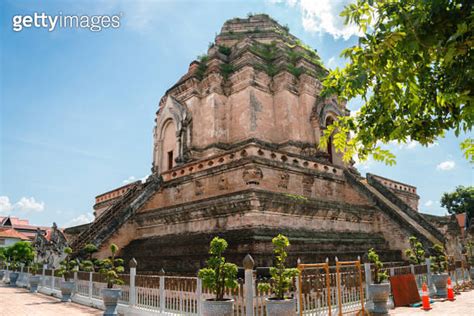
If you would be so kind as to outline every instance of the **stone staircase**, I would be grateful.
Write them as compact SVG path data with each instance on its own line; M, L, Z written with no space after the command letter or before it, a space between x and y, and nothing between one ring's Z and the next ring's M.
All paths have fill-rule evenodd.
M128 191L114 204L106 210L90 225L88 229L79 234L72 242L70 246L73 250L73 256L81 256L85 245L91 243L99 247L118 230L158 189L161 184L161 179L152 178L144 184L138 185L132 188Z
M394 220L400 223L401 225L409 230L421 240L432 244L437 243L442 244L445 242L445 238L441 232L427 221L419 214L413 210L400 199L390 192L386 192L375 183L373 183L371 179L370 183L364 178L360 178L346 170L345 173L346 177L351 184L371 200L383 211Z

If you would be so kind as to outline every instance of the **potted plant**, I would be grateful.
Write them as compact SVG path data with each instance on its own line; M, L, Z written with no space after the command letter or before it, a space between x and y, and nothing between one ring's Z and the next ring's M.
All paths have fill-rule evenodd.
M102 295L105 308L105 311L103 315L117 315L117 309L118 301L122 294L122 289L113 288L114 285L121 285L125 282L120 278L118 274L124 272L124 266L123 268L124 261L120 258L116 258L116 254L118 250L117 244L110 244L111 257L104 259L99 262L100 270L99 268L99 273L105 277L107 284L107 288L102 289Z
M229 289L233 289L238 286L237 277L238 267L234 264L228 263L222 255L229 245L224 239L218 237L214 237L211 242L209 251L210 257L207 261L207 267L199 270L198 276L202 281L203 286L211 290L216 297L204 301L202 305L202 310L203 316L229 316L233 315L233 307L234 299L224 298L226 288Z
M88 243L83 249L84 251L87 255L87 259L82 261L81 263L81 267L82 271L91 272L95 272L97 263L97 266L99 261L93 259L93 254L98 251L98 249L94 244Z
M425 261L425 251L422 243L418 241L418 240L415 236L411 236L409 239L410 248L406 249L405 252L406 257L407 256L408 260L411 264L416 265L423 264Z
M431 249L431 255L430 257L431 261L432 279L436 289L436 295L440 297L447 297L447 280L449 275L446 271L448 266L447 257L443 246L439 244L435 244Z
M388 313L387 304L390 292L390 284L387 282L388 276L387 272L382 270L384 264L380 261L379 256L372 247L368 252L368 258L369 262L373 264L374 269L373 278L373 283L369 285L369 295L371 298L374 305L373 310L373 314L384 314Z
M38 286L41 280L41 276L36 274L38 273L38 272L41 268L41 264L38 262L34 262L30 265L29 270L31 274L31 276L29 278L30 292L33 293L37 293L38 289Z
M267 292L271 291L273 295L272 297L266 299L266 304L267 314L270 316L286 316L295 315L295 299L287 296L293 278L299 275L299 270L295 268L286 268L285 264L287 257L287 253L285 250L290 244L288 238L285 236L280 234L273 238L272 241L274 248L273 252L275 261L275 266L270 268L270 272L272 283L260 283L258 286L258 290Z
M62 295L61 300L63 302L70 302L72 294L75 288L75 282L70 278L73 278L73 273L78 271L79 263L79 259L71 259L72 249L69 247L65 247L63 252L67 255L64 260L60 262L60 268L57 272L59 276L63 276L64 280L62 281L60 286Z

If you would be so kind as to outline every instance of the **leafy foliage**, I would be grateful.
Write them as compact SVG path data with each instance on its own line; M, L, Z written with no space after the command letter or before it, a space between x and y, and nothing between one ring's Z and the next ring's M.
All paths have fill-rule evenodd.
M82 261L80 266L82 271L90 272L94 272L96 267L96 263L94 259L93 258L93 254L98 251L98 247L93 244L89 243L83 249L84 251L87 255L87 260Z
M39 272L38 271L42 269L42 264L39 262L32 262L29 266L29 271L33 274L31 275L35 275Z
M364 103L355 117L345 117L336 122L334 132L343 134L346 139L351 131L354 135L350 142L335 144L336 151L343 152L346 160L357 154L362 161L372 154L374 159L393 164L393 155L381 150L380 143L388 143L395 140L403 143L410 139L425 145L432 143L450 129L457 134L471 131L474 119L473 95L474 53L474 13L472 1L455 0L422 1L412 0L360 0L347 6L340 15L346 18L346 23L355 23L364 34L359 39L358 44L343 51L341 55L351 61L345 68L332 70L324 82L323 95L328 96L336 94L342 99L348 100L361 96ZM469 159L474 162L474 141L470 138L462 142L462 148ZM331 133L325 133L324 137L328 138Z
M446 254L443 246L439 244L435 244L431 249L431 254L430 258L432 262L431 265L431 269L432 269L434 273L442 273L446 271L448 267L448 263Z
M465 187L463 186L458 186L454 192L448 193L444 193L441 199L441 206L446 208L449 214L457 214L466 213L468 219L468 223L470 223L474 217L474 186Z
M11 270L18 270L21 264L25 265L29 265L33 261L35 256L35 252L30 242L24 241L20 241L8 247L4 250L4 254L10 263Z
M422 264L425 262L425 251L422 243L418 241L418 239L414 236L409 237L410 248L405 250L405 254L406 254L408 258L410 263L415 265Z
M370 248L368 252L368 261L374 265L374 278L373 280L374 284L379 284L388 279L388 276L387 271L383 270L382 271L383 265L384 264L380 261L379 256L373 248Z
M472 241L468 241L466 244L466 255L468 259L469 263L471 267L474 267L474 242Z
M200 269L198 273L199 278L201 278L204 287L212 290L215 295L215 300L219 301L224 299L224 293L226 288L233 289L238 286L237 279L236 281L238 269L236 265L231 263L227 263L225 259L222 255L225 250L228 246L226 240L218 237L214 237L211 242L209 251L210 257L207 261L207 268Z
M202 80L203 79L208 67L207 64L209 57L206 55L200 55L202 56L198 56L199 63L198 67L196 71L196 77L200 80Z
M110 247L111 255L109 258L105 259L99 261L99 268L100 266L99 273L105 277L107 285L107 288L113 288L114 285L121 285L125 282L120 278L118 274L124 272L124 261L120 258L116 258L116 254L118 250L117 245L111 243Z
M65 280L66 281L70 281L69 280L74 272L78 271L79 266L81 262L77 259L73 259L71 258L72 250L69 246L64 249L64 254L65 252L66 256L64 260L60 262L60 267L57 273L59 276L63 276Z
M260 283L258 286L260 290L265 291L271 290L275 298L276 299L281 300L285 299L285 294L288 292L291 285L292 278L293 278L299 275L299 270L295 268L286 268L285 263L287 258L287 254L285 250L290 245L289 241L287 237L281 234L273 238L272 241L274 248L275 267L271 267L270 270L271 278L274 284L264 283Z
M231 53L231 48L226 46L220 45L218 47L218 51L222 54L226 56L229 56Z
M220 65L220 72L224 79L225 80L227 80L229 78L230 74L234 72L234 70L235 70L233 65L229 63L224 63Z

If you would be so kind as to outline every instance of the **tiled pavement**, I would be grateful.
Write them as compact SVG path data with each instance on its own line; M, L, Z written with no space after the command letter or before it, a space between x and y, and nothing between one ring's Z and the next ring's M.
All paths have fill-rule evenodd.
M86 315L102 315L103 311L73 303L62 303L56 298L42 294L31 294L26 289L20 288L12 288L0 282L0 316L46 316L63 315L67 316ZM463 292L459 295L456 295L456 301L452 302L448 301L437 301L431 305L432 310L428 311L424 311L419 308L400 307L389 311L389 315L402 316L420 315L431 316L474 316L474 290L467 292Z
M73 303L62 303L56 298L42 294L31 294L26 289L20 288L13 288L0 282L0 316L44 316L63 315L67 316L90 315L101 315L104 313L100 310Z
M452 302L445 300L436 300L431 306L432 309L428 311L421 310L421 308L400 307L390 311L389 315L402 316L420 315L431 316L474 316L474 290L470 290L472 291L462 292L458 295L455 296L456 300Z

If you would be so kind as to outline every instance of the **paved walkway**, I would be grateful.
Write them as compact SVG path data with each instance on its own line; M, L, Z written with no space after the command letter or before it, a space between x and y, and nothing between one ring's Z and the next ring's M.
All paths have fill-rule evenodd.
M453 302L445 300L436 300L431 306L432 309L429 311L425 311L420 308L403 307L399 307L390 311L389 315L406 316L411 315L440 316L469 316L474 315L474 290L466 292L461 292L461 294L455 296L456 300Z
M96 315L98 316L104 314L100 310L84 306L74 303L62 303L56 298L42 294L33 294L22 288L12 288L0 282L0 315L5 316L44 316L65 315L69 316L86 315Z
M73 303L62 303L56 298L42 294L31 294L26 289L20 288L12 288L0 282L0 316L44 316L65 315L69 316L84 315L102 315L103 311ZM435 303L431 305L432 310L428 311L424 311L419 308L400 307L390 311L389 315L404 316L418 315L433 316L461 316L474 315L474 290L467 292L463 292L459 295L456 295L456 301L452 302L444 300L435 300Z

